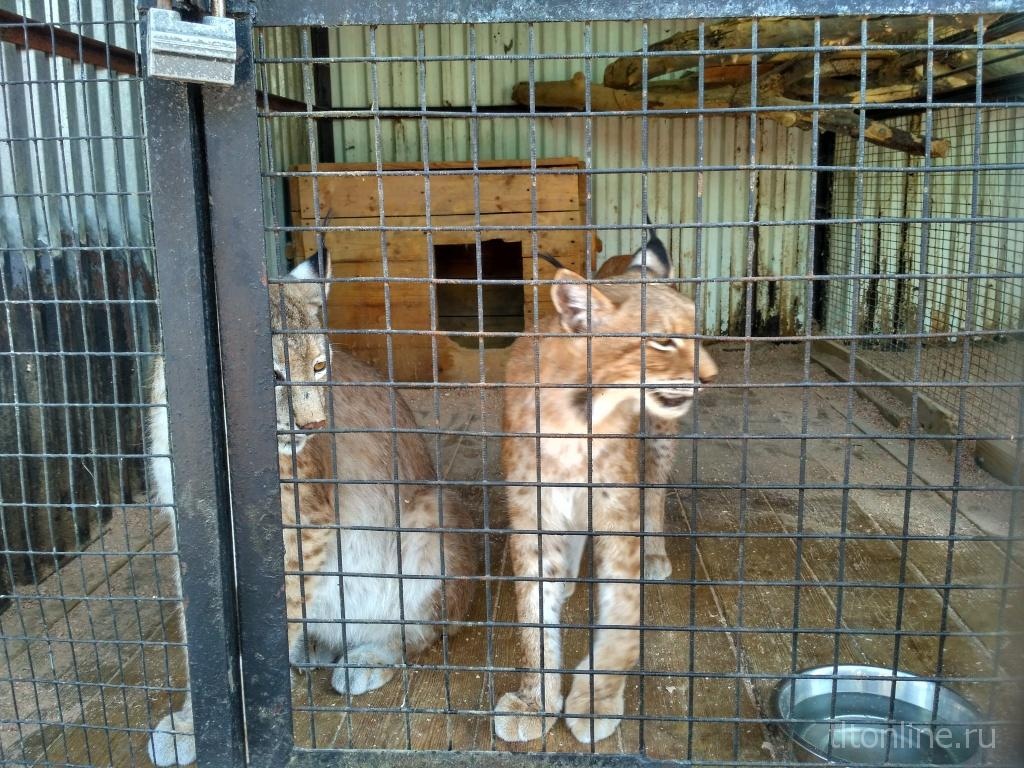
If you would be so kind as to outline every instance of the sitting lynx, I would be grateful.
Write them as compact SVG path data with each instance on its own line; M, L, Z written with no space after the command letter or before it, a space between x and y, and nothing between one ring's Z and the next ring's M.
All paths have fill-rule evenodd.
M545 385L506 390L503 431L513 433L545 433L571 436L540 438L538 474L536 437L506 437L502 449L503 470L510 483L542 483L539 514L537 489L529 484L507 490L511 528L546 532L511 535L510 548L515 576L543 579L516 583L518 618L525 625L521 634L527 669L562 669L561 634L557 627L562 607L578 574L583 544L593 537L597 578L613 580L599 585L598 620L600 625L634 626L639 623L639 580L667 578L671 570L660 535L645 542L646 560L642 568L640 533L662 531L665 490L648 489L645 515L641 515L639 481L666 483L673 453L670 440L641 440L624 436L640 433L639 408L644 399L648 433L669 434L690 407L699 383L711 381L718 371L709 354L696 352L694 304L664 283L638 281L649 275L664 279L671 271L665 247L652 231L648 244L634 255L624 276L590 287L574 272L559 269L551 295L557 314L542 321L541 332L572 335L516 341L507 364L507 382ZM572 734L581 742L597 741L614 733L624 709L624 675L639 659L639 631L631 629L603 628L596 630L592 654L577 666L568 697L563 699L561 674L524 672L519 691L504 694L496 704L495 733L506 741L526 741L541 737L563 711ZM587 489L578 486L587 479L590 452L593 472L593 525L596 536L588 536ZM639 476L638 450L647 449L645 478ZM535 344L539 344L539 375L535 377ZM640 336L642 312L646 313L645 338ZM545 625L542 660L539 625Z
M406 403L396 395L394 418L388 390L383 385L345 386L333 390L333 424L328 412L327 377L330 368L333 382L375 382L380 375L342 351L331 350L324 334L308 332L321 326L323 291L318 283L298 283L271 286L271 327L285 332L275 335L273 343L275 378L302 383L277 385L277 425L286 572L303 571L304 576L285 576L290 661L304 668L337 664L331 680L336 691L356 695L381 687L394 675L395 667L424 650L440 636L438 621L460 621L470 606L472 580L444 581L422 576L469 576L477 573L476 543L471 533L431 533L432 528L458 529L470 527L470 519L454 494L446 490L439 509L437 487L399 484L400 527L418 530L400 534L387 528L396 528L396 487L387 481L397 471L400 481L433 481L437 476L426 445L419 433L401 432L394 444L387 428L413 429L417 426ZM190 699L182 710L162 720L150 738L150 758L158 765L185 764L195 759ZM166 410L153 408L150 429L154 453L167 453ZM152 472L160 501L171 500L170 473L165 460L154 460ZM294 279L320 279L311 259L291 272ZM158 368L154 382L154 402L163 402L163 370ZM320 574L340 571L367 575L341 577ZM331 434L316 431L330 426L342 431ZM327 479L337 483L301 482ZM418 577L400 580L398 573Z

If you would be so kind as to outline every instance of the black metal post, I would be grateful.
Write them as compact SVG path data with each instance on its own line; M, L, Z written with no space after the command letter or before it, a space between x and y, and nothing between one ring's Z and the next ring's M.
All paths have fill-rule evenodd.
M230 502L224 445L219 354L214 316L215 304L209 246L205 181L195 87L151 79L145 81L149 136L149 156L153 187L161 191L160 202L154 206L154 231L160 287L171 444L174 452L176 516L186 623L189 642L189 663L197 754L203 766L244 766L244 735L238 667L238 633L234 587Z
M331 66L327 64L314 64L313 71L315 107L332 108L332 82ZM316 120L317 144L319 151L318 162L327 163L336 162L334 139L334 121L328 120ZM310 31L311 54L315 57L330 57L330 30L325 27L312 27Z
M239 551L246 554L237 561L237 587L243 639L241 653L244 673L247 731L251 765L275 768L284 765L292 748L291 689L284 604L284 576L273 369L259 161L260 156L252 47L251 18L237 19L237 41L240 52L234 87L203 87L204 121L210 199L217 202L211 209L211 230L221 348L232 504L235 511L235 538Z

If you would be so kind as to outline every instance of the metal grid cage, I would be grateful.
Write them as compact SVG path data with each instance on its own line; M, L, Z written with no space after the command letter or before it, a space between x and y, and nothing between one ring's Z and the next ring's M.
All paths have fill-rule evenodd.
M985 76L988 59L1017 55L1018 43L992 41L985 20L972 18L952 34L949 17L903 19L897 40L884 19L753 22L633 22L258 29L255 41L267 249L280 288L290 284L284 270L310 256L330 277L301 272L314 288L315 316L297 324L275 292L280 438L329 432L336 453L326 474L308 474L294 449L281 457L286 539L286 572L299 590L367 575L341 561L323 567L315 554L382 525L400 563L408 555L399 537L411 488L471 509L470 528L434 521L428 529L481 537L481 584L465 617L408 618L403 594L417 577L398 579L402 644L396 657L373 658L344 640L315 659L299 658L292 689L295 744L303 749L497 751L639 755L694 764L774 764L795 759L772 711L772 689L807 667L854 662L911 672L956 688L975 704L988 735L1006 725L1014 683L1007 684L1012 595L1018 594L1018 468L1000 483L970 464L975 438L1017 440L1021 370L1012 351L1020 334L1021 219L1012 184L1020 162L1013 121L1019 101L993 102ZM598 267L647 243L647 216L669 248L676 274L664 281L695 301L695 326L682 335L700 343L721 371L672 432L638 428L641 440L668 442L673 471L659 482L651 453L639 453L634 482L609 481L609 441L587 413L586 470L572 483L549 472L543 442L573 437L538 422L523 433L502 422L502 404L524 386L538 398L597 380L593 351L607 338L594 317L583 367L541 380L542 347L563 332L544 325L555 274L537 252L580 253L575 269L599 291ZM523 616L523 599L562 602L556 591L528 589L546 566L517 571L509 551L508 498L525 488L538 501L562 482L581 489L583 567L547 577L572 586L564 610L538 624ZM667 504L668 580L605 570L607 531L593 527L609 488ZM592 679L583 727L541 732L540 720L562 716L562 701L541 700L520 727L540 738L510 744L494 732L522 672ZM609 600L640 600L636 665L576 669L604 632L629 646L629 625L609 619ZM301 602L289 606L289 624L316 645L323 623L356 626L368 620L345 589L340 623ZM873 104L880 61L919 61L913 96ZM565 650L538 667L524 661L523 626L560 628ZM537 445L535 476L510 480L499 464L502 442L526 437ZM325 382L291 367L302 337L336 345ZM386 522L353 521L344 498L366 486L392 497ZM948 139L947 157L917 158L867 143L878 123L897 129L922 152ZM622 723L606 738L592 701L618 680L625 684ZM328 423L305 428L291 413L311 385L326 388ZM411 478L397 467L402 441L421 441L438 475ZM531 346L534 363L520 385L505 380L505 336ZM808 110L778 97L772 66L794 59ZM899 349L914 362L877 381L860 373L877 349ZM520 298L523 331L502 330L493 293L504 286ZM387 443L393 462L353 466L347 448L368 437ZM940 386L953 417L938 431L923 428L919 417ZM955 334L956 364L947 376L928 364L932 344ZM383 392L379 419L343 413L371 384ZM459 330L445 324L451 287L463 287L470 304ZM609 95L609 64L630 58L636 82ZM303 516L301 489L334 484L338 494ZM439 625L441 638L422 654L408 649L405 634ZM644 522L619 534L653 554L659 537ZM512 273L496 275L493 242L515 243ZM961 61L957 89L933 75L933 61ZM897 422L876 407L898 390L909 392ZM469 272L444 271L452 247L469 249ZM379 674L395 681L359 696L345 687ZM553 531L539 518L518 531L539 541ZM467 577L447 571L440 600L462 586ZM548 190L567 179L579 189L571 203ZM900 764L904 755L888 744L878 759ZM976 376L987 349L1001 362ZM948 325L927 319L940 303ZM508 183L495 207L493 180ZM632 332L646 339L650 314ZM552 213L577 206L578 217Z
M944 110L933 116L933 131L958 138L951 155L936 161L930 172L918 173L922 161L888 157L903 166L894 171L879 170L858 183L856 172L844 171L836 175L834 204L837 216L856 216L856 206L879 221L866 227L844 222L833 226L830 233L830 270L839 273L861 273L859 330L849 328L853 284L830 283L828 331L878 334L878 340L866 338L859 357L901 380L924 380L932 387L925 394L951 414L958 413L964 355L968 360L964 423L972 433L995 435L1003 434L1019 413L1017 382L1023 362L1020 344L1021 314L1020 229L1011 222L1021 218L1019 168L1022 152L1014 137L1020 110L998 106L993 108ZM847 137L836 147L836 164L855 165L857 148ZM885 150L866 148L865 165L886 165ZM922 333L920 372L915 371L916 345L907 341L905 334ZM920 131L921 114L902 117L900 123ZM980 164L970 177L953 169L972 165L976 147ZM927 226L927 249L919 247ZM978 182L976 196L970 185Z
M1022 166L1013 118L1020 112L1020 15L384 25L409 4L315 13L317 2L232 4L241 55L231 90L139 80L135 13L128 5L26 3L2 13L0 356L3 585L0 761L15 764L144 766L152 728L184 704L188 690L180 608L199 618L187 640L201 765L560 763L739 765L795 764L799 756L776 713L778 685L825 667L824 714L837 715L848 663L879 667L885 725L932 718L940 698L908 714L897 703L891 671L906 670L965 697L983 762L1012 766L1019 684L1020 510L1022 221L1013 183ZM145 407L171 414L180 544L148 472L170 459L141 429ZM688 355L692 410L667 418L652 399L666 388L657 368L667 347ZM883 734L874 763L921 764L901 748L936 745L930 730ZM632 324L609 329L607 295L638 297ZM168 406L150 390L150 365L166 347ZM550 397L564 397L561 423L537 414ZM603 407L609 397L634 398L639 416ZM153 261L169 296L156 318ZM544 351L561 342L582 350L576 362ZM573 449L583 456L575 476L558 475ZM620 274L638 248L649 271ZM554 4L522 12L553 19L567 10ZM582 283L557 272L545 254L575 270ZM609 498L633 513L611 523ZM609 382L608 363L635 363ZM662 277L655 235L672 268ZM502 418L517 399L528 416ZM999 480L974 463L999 464ZM553 300L575 286L575 304Z
M143 429L150 371L159 343L144 113L135 53L138 22L133 4L17 2L0 11L0 312L0 481L2 553L0 557L0 613L3 649L0 677L0 761L7 765L110 765L145 764L145 735L180 696L185 650L178 620L177 556L172 520L152 503L147 463L155 454Z

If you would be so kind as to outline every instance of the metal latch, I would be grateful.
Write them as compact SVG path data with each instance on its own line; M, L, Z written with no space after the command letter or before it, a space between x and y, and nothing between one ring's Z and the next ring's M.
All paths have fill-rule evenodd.
M200 22L184 21L177 11L165 8L153 8L148 11L145 56L148 76L179 81L228 85L234 84L237 51L234 19L225 17L221 9L220 15L205 16ZM224 8L222 2L214 5Z

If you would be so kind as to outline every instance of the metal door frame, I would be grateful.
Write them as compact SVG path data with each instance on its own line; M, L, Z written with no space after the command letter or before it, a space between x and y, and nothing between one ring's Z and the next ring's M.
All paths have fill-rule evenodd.
M275 410L252 32L258 26L584 21L754 16L891 14L988 13L1012 10L1013 0L919 0L912 9L894 0L860 0L824 9L820 0L781 0L768 4L752 0L642 0L633 4L602 0L582 8L571 0L396 0L383 4L336 0L228 0L228 12L235 17L239 58L233 87L187 85L149 79L145 81L146 116L164 344L186 622L193 630L188 641L197 752L201 766L423 766L475 767L483 758L488 766L679 766L681 761L657 761L637 755L488 753L300 750L293 743L276 442Z

